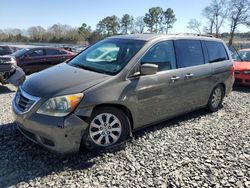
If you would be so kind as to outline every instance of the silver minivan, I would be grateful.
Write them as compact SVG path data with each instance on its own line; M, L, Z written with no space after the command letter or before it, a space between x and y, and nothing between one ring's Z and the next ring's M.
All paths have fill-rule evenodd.
M14 114L18 128L22 134L32 141L58 153L72 153L77 152L82 144L90 150L106 148L124 141L135 131L142 128L200 108L206 107L213 112L220 108L224 97L231 91L234 80L233 75L233 63L229 51L223 41L212 37L183 35L134 34L109 37L89 47L69 61L32 75L19 87L12 104Z

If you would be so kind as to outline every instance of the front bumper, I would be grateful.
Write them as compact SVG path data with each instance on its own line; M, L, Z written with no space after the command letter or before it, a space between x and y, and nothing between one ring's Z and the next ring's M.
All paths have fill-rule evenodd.
M34 142L50 150L60 154L66 154L75 153L79 151L82 137L83 133L87 129L88 125L87 123L77 116L73 114L68 116L64 118L52 117L39 114L35 113L29 116L24 115L19 113L17 109L15 109L14 103L12 106L13 112L18 129L25 137Z
M246 86L250 86L250 75L249 74L245 74L239 73L237 71L237 75L235 72L235 84L246 85Z

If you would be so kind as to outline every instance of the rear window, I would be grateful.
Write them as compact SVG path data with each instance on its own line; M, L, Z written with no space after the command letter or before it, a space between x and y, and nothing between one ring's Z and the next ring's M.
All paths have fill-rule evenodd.
M205 63L203 53L201 42L200 40L190 40L180 39L182 40L177 40L174 42L176 50L176 54L178 65L180 68L184 67L188 67L192 66L201 65Z
M227 60L229 59L226 51L224 46L221 42L213 41L205 41L205 44L208 52L209 62L209 63L213 63L222 61Z

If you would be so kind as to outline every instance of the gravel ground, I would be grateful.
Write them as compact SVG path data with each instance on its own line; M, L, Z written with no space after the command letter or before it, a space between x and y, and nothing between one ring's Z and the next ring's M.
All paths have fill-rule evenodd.
M14 88L10 86L6 88L0 86L0 187L7 187L11 186L18 187L99 187L250 187L250 96L250 88L237 87L225 100L223 108L218 112L211 114L204 110L200 110L151 127L135 133L134 138L130 141L126 143L126 147L117 151L102 153L93 153L83 150L77 155L65 157L60 157L49 152L45 149L30 142L18 133L13 122L11 107L11 101L14 95Z

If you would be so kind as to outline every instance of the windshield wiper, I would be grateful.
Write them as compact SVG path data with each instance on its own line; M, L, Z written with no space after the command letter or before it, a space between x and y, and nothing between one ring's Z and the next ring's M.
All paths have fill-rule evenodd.
M69 64L75 67L81 68L87 70L99 73L106 74L108 73L104 71L99 69L96 69L84 66L85 65L73 64Z
M238 49L237 51L233 45L232 46L232 47L237 54L241 62L243 62L243 60L238 51Z

